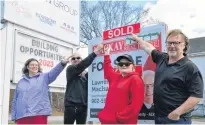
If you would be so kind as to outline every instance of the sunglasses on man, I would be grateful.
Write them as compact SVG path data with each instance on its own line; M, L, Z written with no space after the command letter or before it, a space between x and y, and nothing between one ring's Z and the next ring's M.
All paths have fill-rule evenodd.
M131 65L133 63L129 62L119 62L117 65L121 67L126 66L127 67Z
M78 60L82 58L80 57L72 57L71 60L76 60L77 59Z

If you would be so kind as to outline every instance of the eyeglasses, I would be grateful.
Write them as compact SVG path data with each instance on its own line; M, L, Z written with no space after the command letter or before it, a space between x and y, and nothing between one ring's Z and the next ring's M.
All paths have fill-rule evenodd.
M80 57L72 57L71 60L76 60L77 59L78 60L82 58Z
M167 41L166 44L166 46L171 46L173 44L175 46L180 46L178 45L182 43L183 42L173 41Z
M124 66L128 67L129 66L133 63L129 62L119 62L117 65L121 67Z
M29 64L30 67L38 67L40 65L36 64Z

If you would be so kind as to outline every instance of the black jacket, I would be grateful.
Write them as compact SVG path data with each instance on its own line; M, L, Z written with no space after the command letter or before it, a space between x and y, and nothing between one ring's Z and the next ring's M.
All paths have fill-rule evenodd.
M85 75L85 77L81 76L79 76L86 68L90 66L94 59L95 59L96 55L95 53L91 53L89 56L82 60L79 64L71 65L67 67L66 74L67 82L65 95L64 102L65 106L69 106L80 105L87 106L88 87L88 74Z

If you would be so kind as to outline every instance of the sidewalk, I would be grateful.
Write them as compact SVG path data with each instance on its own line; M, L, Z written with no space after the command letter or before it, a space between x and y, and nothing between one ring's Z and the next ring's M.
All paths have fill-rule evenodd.
M54 124L52 123L57 124L63 124L63 116L49 116L48 119L48 124ZM204 118L192 119L192 124L205 124L205 116ZM9 122L12 122L10 121L11 117L9 117Z
M63 124L63 116L49 116L48 119L48 123L54 123ZM205 124L205 116L204 118L194 119L192 119L192 124Z
M63 124L63 116L49 116L48 119L48 123L54 123ZM204 118L194 119L192 119L192 124L205 124L205 116Z
M54 123L63 124L63 116L49 116L48 119L48 123Z
M192 119L192 123L195 124L205 124L205 116L204 118L194 119Z

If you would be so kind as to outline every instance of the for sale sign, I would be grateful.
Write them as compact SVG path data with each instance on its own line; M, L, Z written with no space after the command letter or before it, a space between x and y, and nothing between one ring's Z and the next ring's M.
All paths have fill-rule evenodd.
M127 31L122 28L122 27L113 29L108 31L104 31L104 38L97 38L89 42L89 53L93 52L93 51L97 45L103 42L104 45L111 45L111 54L110 54L112 66L115 70L117 66L116 58L123 54L127 54L131 55L134 60L135 65L142 66L143 73L142 74L142 78L144 82L147 86L145 88L145 101L142 109L139 115L139 123L148 123L146 124L154 123L153 97L153 83L155 71L155 65L152 61L150 56L146 54L142 49L141 51L139 44L131 40L129 35L134 32L137 35L154 46L157 50L163 51L165 47L166 29L166 25L158 25L152 26L141 29L138 34L139 29L132 29L127 27ZM103 65L104 61L104 52L99 53L91 65L88 70L89 74L88 79L88 121L94 121L99 122L98 118L98 114L104 107L108 89L109 89L108 82L104 77L104 69ZM145 76L148 74L153 76L149 79L152 83L150 86L149 81L146 81ZM119 33L118 31L125 31L127 32ZM117 31L118 30L115 29L122 29Z

